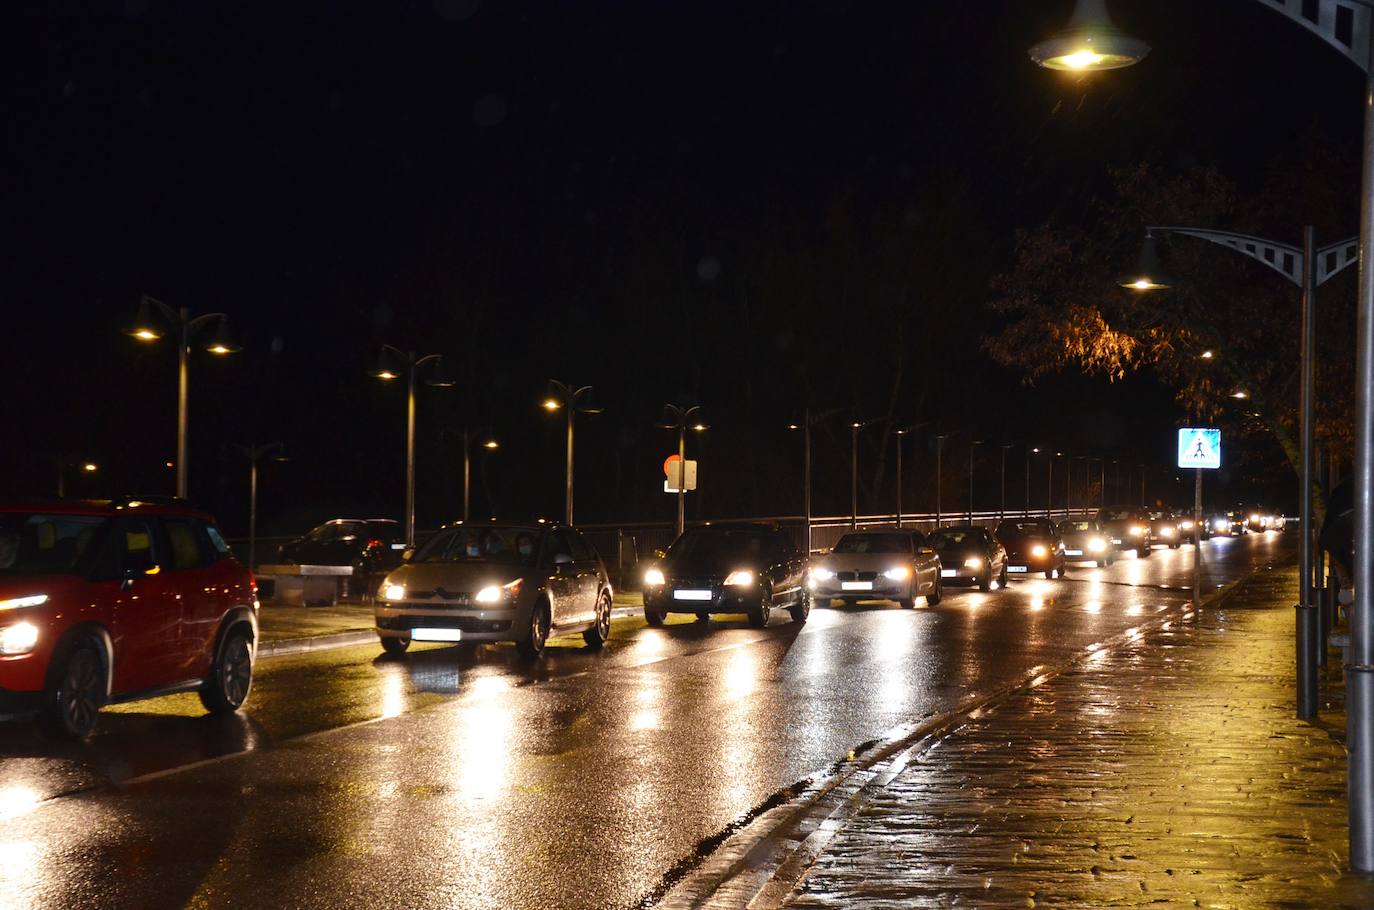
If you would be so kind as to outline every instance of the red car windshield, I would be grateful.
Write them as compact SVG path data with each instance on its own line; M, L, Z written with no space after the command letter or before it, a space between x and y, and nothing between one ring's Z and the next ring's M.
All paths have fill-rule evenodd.
M0 577L21 575L64 574L76 572L97 530L109 519L96 516L0 512Z

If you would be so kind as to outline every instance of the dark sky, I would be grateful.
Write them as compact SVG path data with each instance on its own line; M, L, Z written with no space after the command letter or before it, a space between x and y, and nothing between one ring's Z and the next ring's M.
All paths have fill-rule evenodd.
M133 1L104 3L6 3L1 10L6 137L0 180L10 241L0 269L9 393L0 397L0 489L50 492L59 454L103 464L80 493L170 489L175 420L175 351L168 343L145 347L120 334L145 292L195 313L225 311L245 353L223 363L197 351L192 364L192 493L235 531L245 523L247 465L231 444L283 439L293 459L264 473L261 508L269 528L295 530L336 513L400 514L405 392L367 377L380 343L447 355L458 389L420 392L420 524L454 517L461 503L461 426L490 427L505 448L476 466L478 514L561 513L563 425L537 408L550 377L593 386L606 414L579 422L578 515L589 522L670 517L659 465L676 441L654 425L666 400L701 405L711 431L700 441L705 515L797 513L800 442L781 427L805 406L931 422L951 432L950 461L963 463L969 438L1047 444L1079 453L1166 465L1179 412L1148 375L1115 385L1068 378L1030 390L979 353L990 276L1006 267L1015 227L1075 219L1115 165L1214 163L1245 188L1307 136L1358 147L1362 77L1352 64L1253 0L1119 0L1110 5L1119 23L1154 46L1144 65L1079 81L1034 68L1025 50L1068 18L1069 2L845 2L549 3L454 0L294 3ZM838 418L817 430L817 511L848 508L848 431ZM892 507L891 443L879 427L863 435L864 508ZM932 485L919 479L934 445L924 434L908 450L907 504L933 505ZM995 508L996 449L989 447L979 494ZM967 482L950 474L947 498Z

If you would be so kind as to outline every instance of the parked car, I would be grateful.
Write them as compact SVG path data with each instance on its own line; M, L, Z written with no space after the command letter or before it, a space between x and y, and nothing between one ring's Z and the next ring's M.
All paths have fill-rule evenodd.
M828 555L813 561L807 583L815 603L826 606L837 597L849 605L864 600L893 600L902 608L913 608L916 597L925 596L929 605L939 604L942 595L941 562L937 552L928 546L920 531L856 532L845 534Z
M1154 543L1167 546L1171 549L1178 549L1181 545L1181 533L1178 520L1170 510L1153 510L1148 513L1150 525L1150 535Z
M390 570L400 565L406 545L400 524L392 519L333 519L316 527L305 535L279 547L279 557L283 563L297 565L352 566L354 576L366 583L370 577Z
M1116 549L1109 536L1095 519L1067 519L1060 522L1059 529L1063 543L1065 560L1094 562L1099 568L1113 565Z
M1046 578L1063 577L1066 569L1065 548L1054 522L1050 518L1038 519L1006 519L998 525L995 534L1006 550L1007 570L1010 574L1024 574L1043 571Z
M182 504L123 500L0 504L0 718L37 716L44 729L59 736L84 737L94 729L102 705L173 692L195 690L210 713L238 711L250 694L258 633L258 605L252 574L236 560L209 516Z
M786 607L795 622L806 622L813 602L806 585L807 560L787 535L776 527L750 523L706 525L686 530L644 574L644 615L649 625L661 626L669 613L693 613L703 622L712 614L745 613L751 626L762 628L768 624L774 607Z
M1114 506L1101 509L1097 516L1099 524L1108 535L1111 542L1119 551L1133 550L1138 558L1149 556L1153 542L1149 515L1144 510L1133 507Z
M612 591L606 567L589 541L576 529L556 524L459 526L444 527L383 580L375 606L376 630L385 653L400 656L413 641L464 643L510 641L528 658L543 655L549 635L581 632L588 647L600 648L609 637Z
M964 584L977 585L983 592L990 591L994 580L1005 589L1008 574L1006 550L996 537L985 528L965 526L949 526L933 532L926 540L927 545L934 549L940 560L942 584Z

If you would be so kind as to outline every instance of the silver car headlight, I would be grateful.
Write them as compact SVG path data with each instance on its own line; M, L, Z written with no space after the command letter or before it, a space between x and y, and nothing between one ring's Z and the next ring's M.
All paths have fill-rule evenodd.
M477 592L474 598L475 602L482 604L492 604L501 603L507 600L513 600L518 596L522 583L521 578L503 585L491 585L484 587Z
M382 596L384 600L395 602L405 599L406 589L403 584L385 584L382 590Z
M964 562L964 567L973 570L978 570L982 568L984 564L983 558L978 557L969 557Z
M894 581L902 581L908 579L911 574L910 568L906 566L896 566L886 570L883 574L886 579Z
M1101 538L1092 538L1088 544L1088 550L1091 552L1098 553L1104 551L1106 548L1106 541Z
M813 567L810 571L810 575L813 580L820 581L826 581L834 579L835 575L834 571L828 568L819 566Z
M666 582L664 574L659 568L649 568L644 575L644 583L646 586L655 587L663 586Z

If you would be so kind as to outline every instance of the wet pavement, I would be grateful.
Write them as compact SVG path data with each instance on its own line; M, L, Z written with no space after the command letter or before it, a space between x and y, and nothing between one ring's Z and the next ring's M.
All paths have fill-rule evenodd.
M382 659L375 644L261 661L248 710L234 719L205 718L194 696L175 696L108 709L89 743L54 747L25 725L0 725L0 905L18 907L334 906L399 907L631 907L651 902L726 833L796 782L816 775L857 748L1077 657L1084 649L1180 609L1192 559L1187 547L1100 569L1075 568L1066 581L1016 580L1006 592L949 592L940 607L906 610L883 604L815 611L803 628L776 612L773 627L757 631L736 620L650 629L637 619L617 619L609 646L599 654L558 639L540 664L524 663L506 646L416 648L403 660ZM1297 536L1273 534L1207 544L1213 585L1290 556Z
M843 817L821 836L830 838L785 905L796 910L848 907L1094 907L1151 904L1211 907L1374 907L1374 881L1346 875L1345 753L1340 741L1339 658L1332 659L1326 683L1336 692L1319 723L1298 722L1293 715L1293 630L1297 575L1291 569L1257 575L1215 609L1139 637L997 705L919 751L892 779L855 797Z

